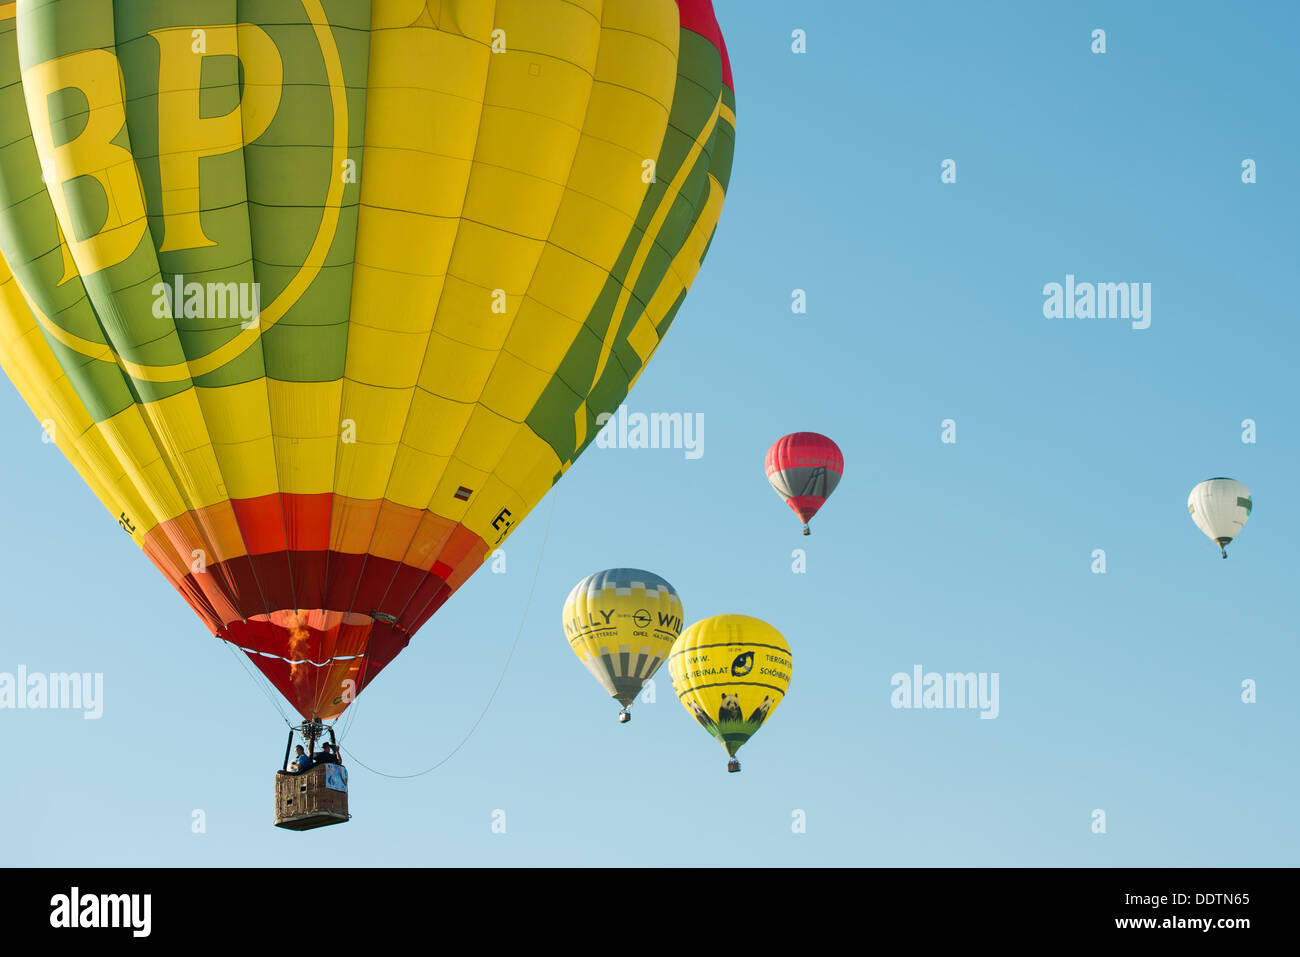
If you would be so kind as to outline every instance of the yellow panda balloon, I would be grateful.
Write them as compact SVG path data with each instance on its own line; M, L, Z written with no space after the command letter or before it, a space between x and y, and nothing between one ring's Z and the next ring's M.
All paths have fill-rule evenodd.
M792 655L787 641L775 628L758 618L729 614L707 618L690 626L680 636L669 654L669 672L677 697L702 727L720 742L731 758L727 770L740 771L740 763L734 758L738 749L762 726L783 700L792 676Z
M643 685L657 671L679 635L684 624L681 597L666 580L653 573L637 569L618 568L595 573L578 582L571 591L563 608L563 626L572 650L607 692L623 706L619 722L630 721L630 707Z

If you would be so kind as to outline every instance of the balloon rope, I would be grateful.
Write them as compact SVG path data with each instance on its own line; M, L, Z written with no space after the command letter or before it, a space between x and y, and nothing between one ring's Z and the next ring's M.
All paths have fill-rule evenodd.
M262 690L287 726L292 727L291 722L275 697L267 687L271 682L259 671L255 672L249 665L246 654L241 651L237 651L234 645L228 641L222 640L222 644L227 646L234 656L239 660L252 681ZM258 681L259 675L262 680Z
M335 725L337 728L337 738L339 742L343 741L351 730L356 714L357 706L358 702L354 700L345 713L341 721Z
M467 733L454 749L434 765L421 771L408 774L389 774L370 767L360 760L351 749L339 747L348 754L349 759L372 773L388 778L399 779L408 779L418 777L436 770L448 761L468 742L487 713L501 687L522 635L532 603L536 584L538 579L555 509L555 496L552 490L552 503L537 562L530 586L523 615L513 643L497 682L482 711Z

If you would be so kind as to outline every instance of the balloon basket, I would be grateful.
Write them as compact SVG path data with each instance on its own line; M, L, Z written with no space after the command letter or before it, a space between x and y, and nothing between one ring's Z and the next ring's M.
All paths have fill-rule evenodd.
M346 771L340 766L320 764L300 773L277 771L275 781L276 789L275 826L298 831L343 823L349 820Z
M810 535L810 528L805 525L802 530L802 535L806 536Z
M728 772L732 773L739 772L741 769L740 761L734 759L729 761L727 767Z
M619 723L624 724L631 720L631 715L627 710L623 710L619 715Z

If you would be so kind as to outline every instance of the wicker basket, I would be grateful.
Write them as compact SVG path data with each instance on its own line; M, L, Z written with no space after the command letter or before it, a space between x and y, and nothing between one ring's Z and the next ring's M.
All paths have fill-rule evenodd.
M320 764L298 774L281 771L276 773L276 791L275 826L294 830L305 830L349 821L347 791L327 786L327 776L341 779L346 788L346 772L341 766Z

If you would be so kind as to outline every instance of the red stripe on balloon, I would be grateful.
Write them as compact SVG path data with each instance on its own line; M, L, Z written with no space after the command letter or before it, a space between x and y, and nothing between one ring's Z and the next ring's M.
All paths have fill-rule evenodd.
M825 467L842 475L844 470L844 459L841 451L831 439L818 433L798 432L779 438L768 450L765 460L765 471L769 476L774 472L788 469L806 467Z
M460 524L388 502L364 502L325 495L277 495L227 502L165 522L147 534L143 550L216 636L245 649L264 674L304 717L331 717L343 710L335 700L349 687L354 695L403 649L414 634L481 565L490 551L482 538ZM361 528L378 532L390 544L412 538L401 560L329 549L335 512L362 516ZM183 568L176 558L210 551L210 541L233 532L231 515L250 554Z
M718 49L721 59L723 81L734 93L735 89L726 44L716 17L711 0L678 0L680 27L696 33L708 40Z
M482 562L475 554L453 567L439 561L429 570L375 556L325 551L319 552L285 552L261 556L242 556L207 566L206 570L177 580L163 564L158 566L215 632L225 625L283 609L318 609L341 613L353 612L368 615L377 612L395 619L402 628L413 632L427 616L426 608L433 596L432 588L457 589Z
M825 497L815 496L797 496L786 499L787 504L797 513L806 525L826 502Z

